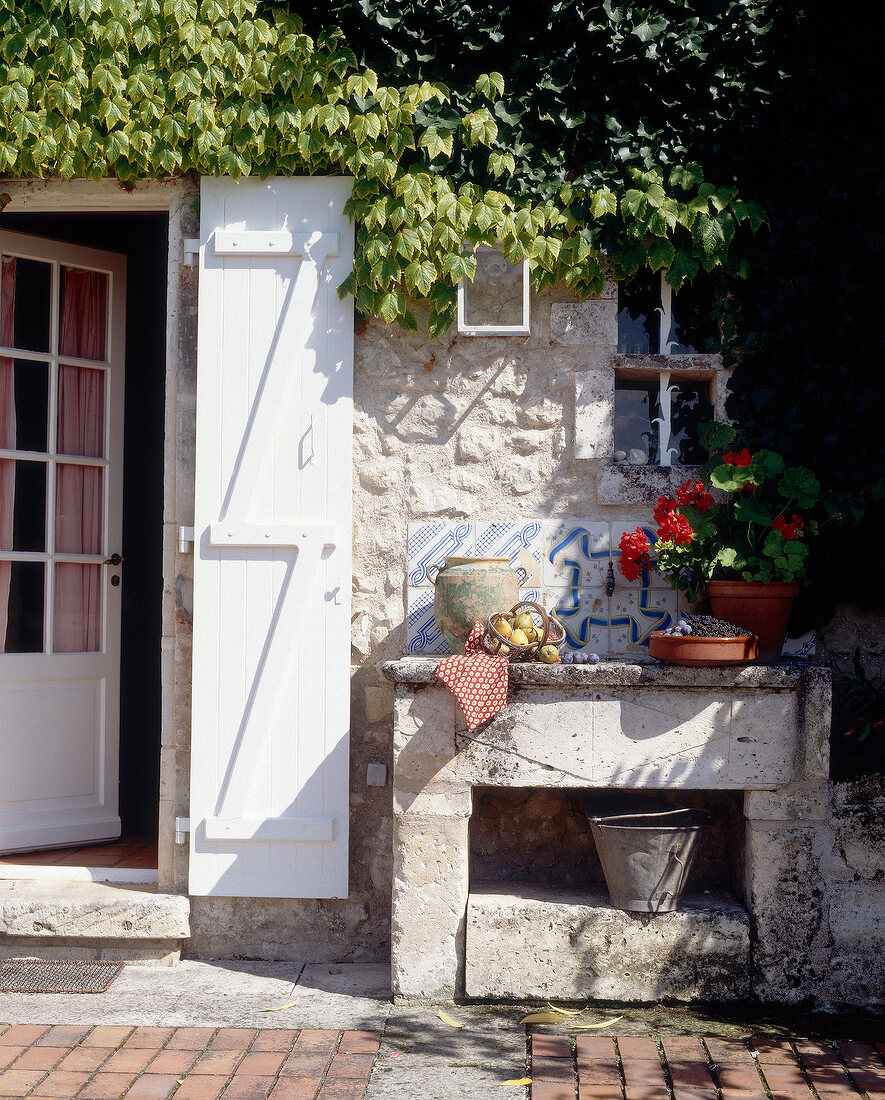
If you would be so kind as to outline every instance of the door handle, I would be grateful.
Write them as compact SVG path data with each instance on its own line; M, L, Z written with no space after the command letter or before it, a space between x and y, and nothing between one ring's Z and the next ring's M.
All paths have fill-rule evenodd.
M125 559L123 556L118 553L113 553L110 557L103 562L103 564L116 567L123 563Z

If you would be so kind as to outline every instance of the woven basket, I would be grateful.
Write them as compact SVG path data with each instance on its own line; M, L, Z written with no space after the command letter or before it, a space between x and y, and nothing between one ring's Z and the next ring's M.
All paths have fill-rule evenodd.
M483 635L483 646L489 653L506 656L510 660L529 660L535 657L542 646L552 644L558 648L565 641L566 633L561 623L538 604L532 601L523 601L513 606L509 612L497 612L488 617ZM536 630L541 630L541 639L525 645L514 645L510 640L499 633L494 624L503 617L512 617L524 613L531 614Z

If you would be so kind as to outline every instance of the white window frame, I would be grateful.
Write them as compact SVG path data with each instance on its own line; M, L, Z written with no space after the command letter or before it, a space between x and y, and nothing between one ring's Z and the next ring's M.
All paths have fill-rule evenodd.
M523 294L522 314L523 320L521 325L467 325L466 320L466 306L465 297L467 279L463 279L458 283L457 294L457 328L459 333L470 336L530 335L530 270L529 261L526 257L522 262Z

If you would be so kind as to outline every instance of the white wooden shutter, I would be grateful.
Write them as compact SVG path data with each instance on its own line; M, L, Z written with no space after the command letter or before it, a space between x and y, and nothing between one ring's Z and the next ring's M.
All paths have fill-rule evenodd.
M191 794L190 891L196 895L283 897L346 897L348 892L349 720L353 338L353 299L339 300L335 290L352 269L353 230L342 211L353 182L342 178L283 178L241 181L202 179L198 346Z

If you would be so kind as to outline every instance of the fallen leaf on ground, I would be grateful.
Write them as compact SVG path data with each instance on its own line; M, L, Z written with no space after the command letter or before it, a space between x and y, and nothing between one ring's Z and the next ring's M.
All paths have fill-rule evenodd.
M292 1008L298 1005L298 1001L297 999L294 1001L280 1006L264 1008L263 1011L266 1012L276 1012L284 1010L290 1008Z
M464 1025L441 1010L439 1010L438 1016L442 1021L455 1028L463 1029Z
M520 1024L531 1023L563 1023L562 1017L556 1011L540 1011L526 1015L520 1020Z
M532 1078L528 1077L522 1077L524 1078L510 1080L500 1083L503 1086L525 1086L532 1083Z
M391 1059L395 1059L400 1057L402 1056L402 1052L400 1051L396 1051L391 1053L390 1052L389 1056Z
M342 969L334 968L329 970L329 974L334 975L339 975L342 973Z
M605 1028L614 1024L624 1019L623 1015L610 1020L598 1023L585 1025L569 1025L569 1030L589 1030Z
M577 1010L564 1008L554 1005L547 1001L547 1005L549 1009L557 1013L568 1016L576 1016L582 1014L586 1009L587 1005L582 1009Z

